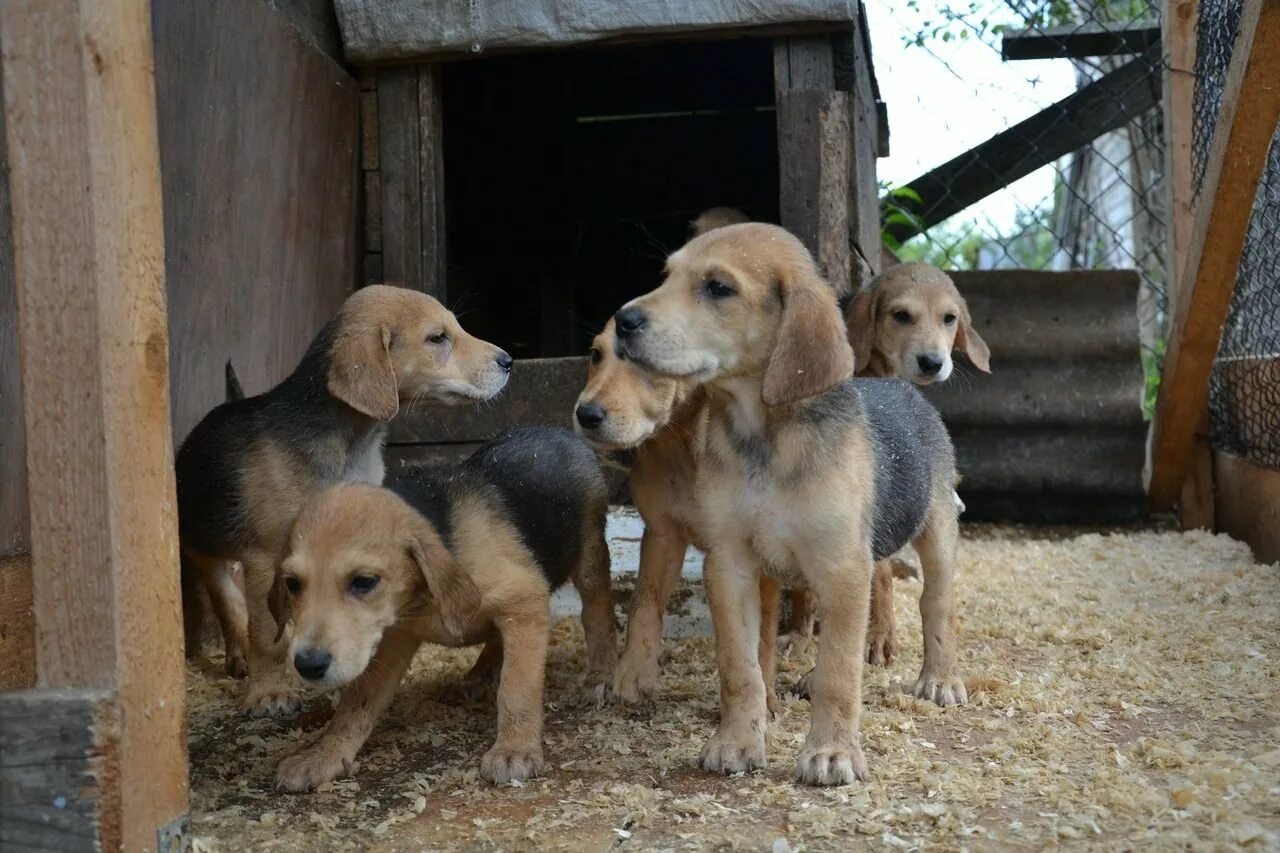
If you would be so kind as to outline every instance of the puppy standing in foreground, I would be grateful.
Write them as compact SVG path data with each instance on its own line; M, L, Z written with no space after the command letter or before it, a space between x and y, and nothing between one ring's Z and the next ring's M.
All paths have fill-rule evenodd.
M487 642L482 657L495 657L501 669L497 695L498 736L481 761L481 776L496 783L524 780L542 773L542 696L549 636L550 592L570 578L580 593L588 661L584 687L589 698L601 698L617 659L606 536L607 488L593 451L579 438L564 429L518 428L505 432L453 469L407 468L389 475L386 488L342 484L317 493L305 504L293 528L271 600L278 623L293 625L288 659L305 680L328 689L346 686L334 717L319 742L280 764L277 784L289 790L306 790L347 772L423 641L458 647Z
M697 495L710 547L704 571L715 631L721 690L721 725L699 759L704 769L732 773L764 766L766 698L757 652L761 634L758 566L788 585L804 585L816 598L823 627L812 685L812 722L797 763L796 778L809 784L846 784L867 775L858 729L871 578L874 563L913 541L923 563L924 663L913 692L945 706L968 700L957 670L951 624L953 567L958 536L954 452L938 414L909 383L895 380L852 380L853 357L833 294L820 277L811 256L794 236L775 226L743 224L718 229L692 241L668 259L666 279L658 289L626 305L615 316L619 352L654 373L703 383L708 395L708 418L697 462Z
M283 665L284 644L279 641L266 601L289 527L308 493L338 482L381 483L384 472L382 448L388 423L405 404L428 399L448 404L491 399L505 386L513 360L507 353L462 331L453 315L432 297L403 288L373 285L356 291L313 341L294 373L268 393L219 405L194 428L177 453L176 470L185 613L199 613L196 582L209 588L228 648L246 647L249 681L246 708L257 713L288 713L300 705ZM235 589L226 579L227 566L236 561L243 565L248 642L228 639L241 629L216 602L233 600ZM199 647L198 621L188 618L188 651Z
M852 301L845 317L849 340L853 348L858 377L905 378L920 386L948 380L953 372L952 350L963 351L980 371L990 374L990 356L988 346L974 327L966 303L948 274L926 263L912 262L895 265L873 279ZM895 561L878 561L873 578L871 627L868 638L868 662L882 667L891 663L894 653L894 618L892 598ZM805 647L814 634L814 617L805 591L794 590L787 633L778 639L779 650Z

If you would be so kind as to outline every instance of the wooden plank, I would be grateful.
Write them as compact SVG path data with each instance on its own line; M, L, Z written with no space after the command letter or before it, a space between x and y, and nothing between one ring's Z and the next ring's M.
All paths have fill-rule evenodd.
M882 244L879 187L877 177L877 157L887 155L888 145L887 116L882 123L874 83L874 71L871 60L869 31L864 7L860 2L857 29L851 43L853 60L851 129L852 135L852 155L850 175L849 234L852 250L851 267L851 288L856 291L867 285L872 277L881 270L879 250Z
M362 91L360 96L361 114L361 166L364 171L375 171L379 170L378 121L378 103L376 90Z
M4 147L4 117L0 111L0 167L0 196L0 557L29 551L29 527L27 485L25 428L23 418L17 311L7 160ZM0 584L17 584L17 579L0 577ZM17 563L11 563L0 572L17 571ZM29 576L23 586L30 588ZM4 83L0 79L0 93Z
M445 176L443 152L444 116L442 106L442 73L439 64L421 66L418 70L418 109L419 173L422 270L420 289L442 301L447 300L446 283Z
M404 413L392 423L389 439L390 443L411 444L474 442L487 440L504 428L514 425L550 425L571 428L573 408L586 380L586 359L582 357L569 358L525 359L516 361L508 386L498 398L482 407L464 406L448 408L427 404L421 410Z
M1268 564L1280 562L1280 470L1262 467L1230 454L1219 452L1214 454L1213 464L1216 477L1216 523L1217 529L1249 544L1257 561Z
M835 88L836 65L832 47L832 35L823 34L781 37L774 40L775 89L777 93L788 90L827 90Z
M1161 43L1161 22L1153 19L1141 19L1122 24L1114 22L1088 22L1041 28L1008 31L1002 37L1002 57L1005 61L1034 59L1071 58L1080 59L1105 56L1140 53Z
M110 692L99 690L49 689L0 692L0 848L30 851L90 851L120 848L120 835L104 836L99 830L112 806L103 800L104 790L98 780L119 774L119 721Z
M1154 509L1168 509L1177 499L1187 472L1199 418L1207 402L1207 384L1232 293L1260 176L1280 118L1280 87L1273 85L1280 72L1280 0L1264 0L1246 5L1225 83L1214 138L1205 172L1185 272L1195 283L1183 288L1186 297L1174 317L1164 366L1154 429L1150 498Z
M1195 529L1213 530L1215 523L1214 455L1209 432L1209 413L1206 406L1200 417L1186 477L1183 482L1178 503L1178 517L1183 530Z
M888 231L899 243L946 219L1030 173L1078 149L1104 133L1121 127L1159 103L1159 71L1161 60L1158 49L1150 49L1143 55L963 154L905 184L915 190L924 199L921 205L900 198L899 202L920 216L921 227L903 224L890 227Z
M248 393L260 393L292 371L317 330L330 319L358 281L359 90L351 75L306 41L262 0L222 0L211 5L155 0L156 78L163 180L170 335L173 342L170 365L174 436L179 440L224 396L223 364L231 358Z
M849 95L843 92L808 90L783 90L779 95L777 115L780 180L779 184L781 224L797 236L814 254L821 272L840 296L852 292L850 281L849 211L850 162Z
M109 689L120 706L118 770L95 775L100 805L95 839L103 849L155 850L159 830L185 818L188 807L184 684L168 389L168 334L150 3L145 0L81 0L54 4L17 0L0 5L7 143L10 160L23 166L10 171L29 480L38 679L41 686Z
M0 691L29 688L36 684L35 648L35 631L31 566L30 557L26 555L0 556Z
M381 254L382 248L382 229L381 180L380 171L363 172L364 230L364 243L363 247L366 252Z
M381 197L383 270L386 281L424 291L422 199L420 162L418 72L415 67L388 67L380 70L378 80L378 133Z

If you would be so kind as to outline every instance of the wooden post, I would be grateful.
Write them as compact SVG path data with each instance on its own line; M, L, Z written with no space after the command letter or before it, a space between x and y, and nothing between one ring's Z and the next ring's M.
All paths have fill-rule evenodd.
M29 484L38 686L58 691L25 697L49 709L24 712L30 720L50 719L58 702L80 693L77 715L64 716L65 726L84 729L86 718L116 721L93 730L93 773L76 775L79 786L96 788L87 839L52 822L38 840L51 850L95 845L104 850L153 850L181 846L188 807L183 647L178 585L177 543L167 374L168 348L150 8L147 0L14 0L0 5L6 132L9 158ZM4 833L15 823L7 817L24 809L19 782L37 772L6 755L0 765Z
M781 224L798 236L814 256L822 273L840 296L851 292L849 207L851 158L850 95L836 90L831 36L778 38L774 44L777 115Z
M1165 135L1165 168L1168 217L1166 268L1166 288L1169 314L1173 317L1187 296L1179 290L1190 279L1184 275L1195 214L1195 194L1192 159L1197 21L1199 0L1164 0L1161 19L1162 41L1167 58L1162 100ZM1214 525L1213 455L1208 436L1208 407L1199 418L1188 476L1182 486L1178 504L1180 521L1184 529L1212 529Z
M1196 430L1207 402L1209 378L1233 290L1257 187L1280 116L1280 36L1280 0L1260 0L1245 5L1226 81L1187 256L1184 278L1169 340L1154 428L1150 498L1154 509L1169 509L1178 497L1190 466Z

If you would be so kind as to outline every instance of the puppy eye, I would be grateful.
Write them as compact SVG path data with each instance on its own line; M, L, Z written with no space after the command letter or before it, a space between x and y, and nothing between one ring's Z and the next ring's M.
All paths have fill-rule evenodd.
M736 290L730 285L716 279L707 279L703 285L703 290L711 299L722 299L736 295Z
M943 316L944 324L949 326L954 324L957 318L957 316L953 313L948 313Z
M291 595L295 595L300 594L302 587L301 581L295 576L288 576L284 579L284 583L287 590Z
M597 366L603 359L603 352L598 348L593 346L590 350L590 363Z
M892 312L892 316L895 321L904 325L912 323L912 316L907 310L899 309Z
M441 331L429 335L426 339L428 343L439 345L445 343L449 340L447 333Z
M359 597L367 595L376 588L380 580L379 576L373 575L355 575L349 582L349 590L352 595Z

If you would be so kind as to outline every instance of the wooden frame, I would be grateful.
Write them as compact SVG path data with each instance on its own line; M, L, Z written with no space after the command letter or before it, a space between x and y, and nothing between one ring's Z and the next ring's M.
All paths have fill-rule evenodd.
M4 736L0 759L0 843L53 849L168 850L185 844L188 805L184 681L168 382L168 347L150 7L148 0L13 0L0 6L5 123L10 169L16 283L27 449L38 690L5 693L0 699ZM58 819L32 821L51 804L60 812Z
M1207 403L1208 381L1231 297L1257 188L1280 117L1280 88L1273 84L1280 76L1280 0L1259 0L1245 5L1223 92L1217 126L1202 185L1199 204L1165 360L1154 429L1150 499L1154 510L1170 509L1178 498L1192 459L1196 432Z

